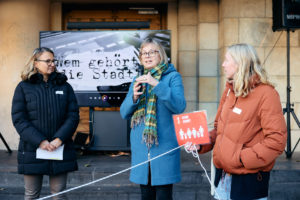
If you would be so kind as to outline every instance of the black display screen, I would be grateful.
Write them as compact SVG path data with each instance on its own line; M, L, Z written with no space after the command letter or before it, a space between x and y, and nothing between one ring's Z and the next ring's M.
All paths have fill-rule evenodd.
M58 71L62 72L68 77L68 81L72 86L75 92L79 106L93 106L104 107L119 106L125 97L130 84L135 76L138 74L140 65L138 57L139 48L143 40L148 37L152 37L159 41L164 46L168 56L170 59L170 31L166 30L138 30L134 31L46 31L40 32L40 46L49 48L53 50L57 61L56 65Z

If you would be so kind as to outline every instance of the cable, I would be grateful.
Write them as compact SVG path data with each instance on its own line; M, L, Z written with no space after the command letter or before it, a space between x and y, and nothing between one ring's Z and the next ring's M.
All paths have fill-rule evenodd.
M142 165L154 160L167 154L175 150L180 148L185 145L181 145L168 151L153 158L143 162L131 167L120 171L102 178L89 182L85 184L74 187L67 190L62 191L57 193L40 198L37 200L42 200L46 199L63 194L80 188L96 183L109 178L127 171Z
M210 184L212 185L212 183L205 168L202 163L200 159L199 155L197 151L196 145L195 144L187 143L186 143L184 147L186 152L189 153L190 153L194 156L193 157L197 158L199 163L205 172L205 174ZM219 198L220 200L220 197L217 191L215 189L215 192L218 200Z
M268 58L271 53L279 40L283 32L282 30L280 33L280 34L277 39L275 43L272 47L267 56L262 64L263 67Z

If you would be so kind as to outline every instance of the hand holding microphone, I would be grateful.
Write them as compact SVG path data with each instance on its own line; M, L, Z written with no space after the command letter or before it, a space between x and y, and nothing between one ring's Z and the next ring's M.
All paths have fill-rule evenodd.
M138 77L135 81L133 89L133 100L135 104L141 94L143 94L143 87L142 83L138 81ZM138 70L137 68L138 74L139 78L140 77L142 76L144 72L143 70L143 66L139 64L138 65Z
M136 79L136 81L142 83L146 83L154 87L159 83L159 81L152 77L150 72L147 73L149 74L143 75L141 76Z
M154 87L160 82L156 80L156 79L152 77L150 72L147 73L149 74L143 75L137 78L134 86L133 93L133 98L134 102L136 102L140 95L143 94L143 87L145 87L145 84L148 84Z
M133 102L136 103L140 95L143 94L142 87L143 87L141 83L136 81L134 84L133 91Z

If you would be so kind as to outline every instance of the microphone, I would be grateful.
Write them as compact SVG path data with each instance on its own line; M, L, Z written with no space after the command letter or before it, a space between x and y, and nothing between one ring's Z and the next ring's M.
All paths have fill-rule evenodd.
M142 65L141 64L137 64L138 68L137 70L138 72L138 76L142 76L144 72L144 69Z
M138 73L138 77L142 76L144 73L144 69L142 65L141 64L137 64L138 66L138 70L137 68ZM142 92L144 85L142 84L139 85L141 86L140 89L139 88L138 92Z

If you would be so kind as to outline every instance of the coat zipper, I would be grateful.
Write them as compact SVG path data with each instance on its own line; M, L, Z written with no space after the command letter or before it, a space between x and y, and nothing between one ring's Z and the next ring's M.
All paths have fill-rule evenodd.
M47 98L48 96L47 101L47 104L49 104L49 100L48 99L49 99L51 95L51 91L49 82L47 80L46 84L46 88ZM54 171L54 161L53 163L50 159L49 161L50 171L53 175ZM52 141L53 139L53 135L48 135L48 136ZM50 111L48 107L47 112L49 114L50 114L49 111Z
M148 147L148 159L149 163L148 170L148 180L152 178L150 177L149 177L151 173L151 166L150 162L151 164L150 159L151 159L150 156L150 150ZM146 183L149 184L149 182Z
M149 165L148 170L149 168L148 175L148 181L149 179L151 168L151 162L150 161L151 157L150 153L150 149L151 148L147 147L148 151L148 155L147 153L148 157ZM149 86L150 85L146 84L145 99L145 103L146 101L147 102L148 96ZM146 103L145 108L145 115L146 117L147 107L147 103Z
M50 94L51 90L50 92L50 85L48 81L46 82L45 83L46 100L46 104L49 105L49 100L51 95ZM47 137L50 141L51 139L52 141L53 137L48 131ZM46 110L48 116L50 114L49 112L49 108L50 107L46 106L47 112Z
M228 118L228 117L230 114L230 110L229 110L226 116L226 121L225 119L222 135L221 140L222 142L225 133L224 132L225 129L227 124ZM229 97L230 93L230 91L232 90L229 89L226 96L228 100L228 98L231 98ZM235 106L237 101L236 97L235 96L234 103ZM222 170L226 173L224 170L224 169ZM223 106L222 110L224 108ZM230 108L231 110L231 105ZM231 103L230 101L229 103ZM223 105L224 107L224 104Z
M230 116L230 112L229 110L226 116L226 120L224 124L225 124L223 128L223 133L225 129L227 124L228 118L229 114ZM227 99L230 98L230 96L229 98L230 92L232 90L229 89L226 96L227 96ZM237 97L235 97L233 107L235 106L237 101ZM230 104L230 110L232 106L231 103L231 102L229 102ZM222 139L223 137L224 133L223 135L222 133Z
M147 102L148 96L149 86L150 85L146 84L145 98L145 102ZM148 146L148 160L150 160L150 149ZM146 118L147 107L147 103L144 104L146 104L145 107L145 116ZM150 163L149 161L149 165L150 167Z

